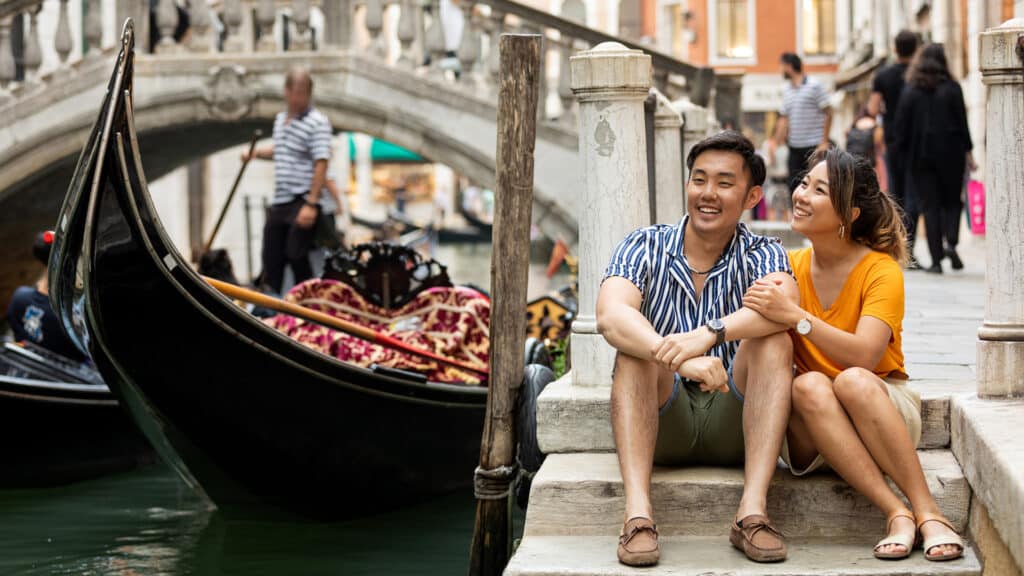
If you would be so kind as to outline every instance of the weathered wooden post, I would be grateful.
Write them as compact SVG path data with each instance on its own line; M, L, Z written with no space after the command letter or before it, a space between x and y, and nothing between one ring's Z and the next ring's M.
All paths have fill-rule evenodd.
M988 87L987 118L986 215L988 219L986 249L986 278L987 292L984 321L978 331L977 364L978 395L988 397L1024 397L1024 251L1024 145L1020 130L1024 123L1024 44L1024 19L1017 18L982 34L980 64L983 81Z
M499 44L501 63L498 96L495 207L491 269L492 301L490 343L490 372L486 419L481 444L481 460L474 476L475 493L478 500L469 573L478 576L499 576L509 560L511 530L508 506L511 484L515 478L515 421L516 397L524 375L522 356L526 332L525 308L527 295L529 247L528 243L533 195L534 154L541 47L541 37L534 35L502 35Z
M654 223L663 224L676 224L685 212L682 147L680 133L683 123L682 117L672 106L671 102L661 92L655 91L656 99L654 129L655 148L654 153L656 168Z
M582 174L582 210L579 215L579 282L578 315L572 326L571 342L573 386L610 386L615 352L597 331L595 308L600 279L616 245L631 231L650 223L647 180L645 129L643 104L651 85L651 62L649 56L638 50L631 50L616 42L606 42L570 58L572 89L579 103L579 146Z

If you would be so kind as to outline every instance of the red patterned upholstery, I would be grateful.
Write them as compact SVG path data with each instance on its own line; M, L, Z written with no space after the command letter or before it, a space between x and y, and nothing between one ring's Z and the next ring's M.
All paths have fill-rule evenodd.
M293 288L284 298L289 301L372 329L423 349L476 365L488 365L490 301L478 292L464 287L432 288L417 295L414 299L398 309L386 310L368 302L349 286L334 280L312 279ZM434 382L481 384L479 376L429 360L370 343L342 332L287 315L278 315L265 320L270 326L312 349L346 362L368 368L372 364L422 373Z

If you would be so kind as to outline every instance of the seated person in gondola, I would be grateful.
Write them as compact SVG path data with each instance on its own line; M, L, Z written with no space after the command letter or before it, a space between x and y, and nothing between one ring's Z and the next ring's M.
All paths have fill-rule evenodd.
M48 277L45 271L33 286L22 286L17 288L13 294L7 310L7 318L16 341L30 341L65 357L76 360L86 360L85 356L78 350L66 335L60 322L50 305L48 290ZM37 234L32 249L34 257L45 265L48 261L54 235L50 231Z

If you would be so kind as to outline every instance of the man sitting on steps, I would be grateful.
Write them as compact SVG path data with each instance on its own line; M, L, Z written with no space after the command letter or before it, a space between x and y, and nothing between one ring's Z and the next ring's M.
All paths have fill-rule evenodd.
M654 565L660 558L650 490L653 464L734 466L745 464L745 484L735 521L730 527L730 541L753 561L784 561L788 549L782 536L766 516L766 493L775 469L791 408L792 344L784 326L773 323L742 305L743 294L758 278L778 281L788 296L800 300L786 252L777 240L752 234L740 221L741 214L760 202L766 169L750 141L737 132L722 132L696 144L688 155L687 214L676 226L658 225L634 231L619 244L606 271L597 302L598 330L617 351L611 396L611 417L625 494L625 521L618 547L619 562L633 566Z

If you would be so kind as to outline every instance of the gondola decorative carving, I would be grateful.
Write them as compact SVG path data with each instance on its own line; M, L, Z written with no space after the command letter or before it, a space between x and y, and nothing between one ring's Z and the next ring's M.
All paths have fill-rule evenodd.
M339 250L328 256L323 278L340 281L352 287L364 298L374 304L389 309L399 307L407 303L424 290L434 287L453 287L445 266L433 259L426 259L416 250L400 245L381 242L360 244L348 250Z

